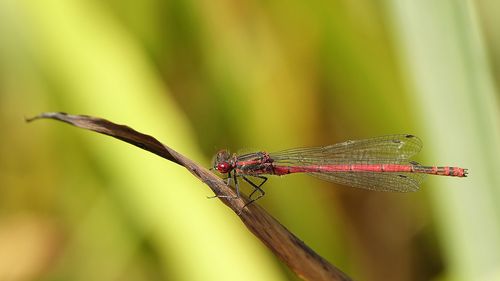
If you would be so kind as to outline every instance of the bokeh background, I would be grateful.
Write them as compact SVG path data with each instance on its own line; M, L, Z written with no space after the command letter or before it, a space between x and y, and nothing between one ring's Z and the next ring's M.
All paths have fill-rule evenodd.
M25 125L24 118L47 110L99 116L153 135L174 149L209 167L212 155L222 147L235 151L261 149L272 151L298 146L324 145L343 141L396 133L412 133L424 139L424 150L415 160L429 164L462 166L470 169L470 178L428 177L420 192L410 194L380 193L337 186L301 174L272 179L266 184L267 196L258 202L319 254L357 280L500 280L500 149L498 87L500 65L500 3L490 0L282 1L156 0L134 1L50 0L44 1L0 0L0 280L299 280L250 233L232 212L216 199L208 200L211 191L179 166L117 140L47 120Z

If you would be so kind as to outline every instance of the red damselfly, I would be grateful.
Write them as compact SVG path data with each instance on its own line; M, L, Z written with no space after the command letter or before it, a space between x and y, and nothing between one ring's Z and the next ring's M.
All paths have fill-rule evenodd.
M265 195L262 185L267 181L266 175L285 175L295 173L306 173L324 180L344 185L378 191L412 192L418 190L421 182L426 174L459 177L467 177L468 170L463 168L444 166L424 166L409 159L420 151L422 147L422 141L414 135L403 134L399 135L391 135L367 139L350 141L322 147L298 148L285 150L273 153L259 152L238 155L232 154L227 150L222 150L217 153L214 159L213 168L222 174L227 174L227 182L234 181L237 194L239 196L238 177L249 183L254 189L250 195L251 203ZM258 178L262 181L257 184L248 177ZM260 194L255 199L251 199L257 190Z

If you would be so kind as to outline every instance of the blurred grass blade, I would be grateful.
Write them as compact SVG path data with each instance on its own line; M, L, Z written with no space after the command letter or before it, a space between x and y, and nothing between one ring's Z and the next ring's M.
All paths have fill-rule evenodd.
M484 45L473 4L471 1L439 1L426 0L422 1L390 1L394 19L393 23L399 42L402 58L414 96L414 101L420 113L419 119L425 124L433 155L433 159L454 162L471 168L470 180L462 182L440 182L440 186L432 189L431 193L437 217L437 225L444 247L448 274L452 280L500 280L500 223L497 218L500 214L500 210L495 204L499 199L500 174L497 170L500 165L500 118L497 99Z
M142 253L158 262L155 268L170 279L179 280L229 280L282 279L284 274L272 258L256 239L241 227L237 220L231 220L231 214L212 201L205 199L206 191L199 188L166 188L176 186L200 186L199 182L186 173L178 173L178 166L162 164L159 159L153 159L136 150L89 136L78 139L79 147L67 140L58 146L81 152L90 159L92 174L79 175L83 178L96 179L99 190L106 190L116 204L122 206L120 215L132 225L138 234L129 247L139 249L139 253L129 252L129 256L116 261L113 251L87 251L88 255L78 255L88 248L83 244L76 246L75 255L60 258L77 268L84 262L90 264L86 271L93 271L96 276L113 276L128 275L135 256ZM29 57L35 72L48 88L43 91L43 107L53 107L113 117L126 116L129 124L139 124L147 131L153 131L160 135L170 135L169 143L182 151L187 151L195 157L202 158L187 119L173 99L142 45L126 28L105 2L51 0L42 2L12 1L0 1L7 9L6 14L17 15L5 26L15 34L20 30L30 30L23 34L24 41L14 41ZM51 279L89 280L87 276L61 263L61 269L55 272ZM106 228L111 222L88 223L102 228L94 229L97 234L106 235ZM243 263L231 263L236 260L244 260L250 263L259 263L259 272ZM153 244L154 256L143 249L143 240ZM95 256L114 265L104 267L97 261ZM74 165L73 160L68 158L64 165ZM79 233L83 238L92 239L85 233ZM76 218L71 222L78 224L80 220ZM63 185L58 190L69 190ZM137 266L148 271L142 264ZM213 221L224 221L223 225ZM68 191L68 197L75 194ZM215 255L218 262L212 262ZM64 204L70 199L63 198ZM222 243L226 247L221 251ZM168 134L175 130L175 135Z

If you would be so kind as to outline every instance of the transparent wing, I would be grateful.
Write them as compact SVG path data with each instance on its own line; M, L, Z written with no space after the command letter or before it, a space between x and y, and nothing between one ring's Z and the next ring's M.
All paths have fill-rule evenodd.
M377 191L413 192L418 190L421 183L426 175L424 174L408 173L385 173L363 172L337 172L333 173L309 173L313 176L324 180L343 185Z
M348 141L332 145L322 147L302 148L289 149L269 154L275 163L281 165L296 165L301 166L315 164L394 164L409 163L408 159L420 151L422 147L422 142L418 137L406 134L390 135L368 139Z

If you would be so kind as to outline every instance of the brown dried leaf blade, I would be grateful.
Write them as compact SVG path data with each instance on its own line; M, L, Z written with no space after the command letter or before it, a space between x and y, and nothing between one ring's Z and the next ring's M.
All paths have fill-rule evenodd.
M242 209L249 199L242 195L240 198L230 199L223 197L218 198L236 213L251 232L257 237L283 261L287 264L289 268L302 278L306 280L351 280L348 276L317 254L260 207L256 204L252 204ZM134 145L183 166L210 187L214 193L220 196L235 197L235 191L226 185L221 179L205 168L164 145L151 136L138 132L128 126L116 124L104 119L83 115L74 115L58 112L48 112L25 120L29 122L39 119L53 119L65 122L78 127L111 136Z

